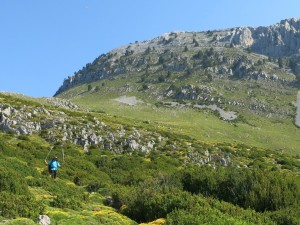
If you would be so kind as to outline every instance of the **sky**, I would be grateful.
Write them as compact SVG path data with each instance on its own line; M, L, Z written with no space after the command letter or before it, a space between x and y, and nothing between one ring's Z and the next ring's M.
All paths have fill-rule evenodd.
M54 95L65 79L99 56L121 46L138 41L142 41L154 38L167 32L176 31L203 31L236 27L241 26L268 26L279 22L283 19L295 17L300 19L300 0L253 0L249 1L235 0L110 0L0 0L0 91L15 92L34 97L50 97Z

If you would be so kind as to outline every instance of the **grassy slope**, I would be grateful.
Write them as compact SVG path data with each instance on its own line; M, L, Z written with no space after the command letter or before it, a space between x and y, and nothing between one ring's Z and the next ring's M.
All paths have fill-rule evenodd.
M153 122L155 126L164 127L167 129L171 128L175 132L190 136L197 139L212 143L217 142L224 142L243 143L248 145L282 151L283 150L292 154L299 154L299 139L300 131L293 123L293 121L285 119L267 119L254 114L243 115L247 122L230 122L221 120L216 114L208 110L194 110L186 108L181 108L171 109L163 107L157 107L151 104L141 104L134 106L129 106L113 100L117 95L109 97L107 95L87 94L88 95L78 96L73 99L74 102L95 111L103 111L108 114L120 116L125 120L130 119L133 121L137 120L144 121L149 121Z
M163 70L148 74L145 82L141 82L141 77L145 75L143 69L137 73L131 73L115 76L113 80L101 80L90 84L94 89L97 85L100 90L97 92L93 91L87 92L88 84L78 86L59 95L58 97L69 98L75 103L79 105L95 111L101 111L111 115L116 115L122 117L125 122L129 119L135 122L138 121L150 121L156 126L170 128L175 132L190 136L197 139L213 143L218 142L244 143L248 145L277 150L281 151L284 150L294 155L299 154L299 137L300 131L294 124L293 114L295 114L295 108L293 104L296 100L297 92L297 88L273 82L259 82L242 80L222 79L216 79L212 82L207 82L206 71L198 67L189 77L183 76L184 72L172 72L171 77L166 78L166 82L160 83L155 82L160 75L165 76L167 72ZM160 101L159 97L172 83L179 87L191 84L197 86L202 85L214 88L219 96L223 96L226 100L232 100L245 103L244 109L227 104L222 105L229 110L237 111L240 119L236 122L228 122L220 120L217 114L211 111L205 110L194 110L186 108L174 108L156 107L155 103ZM264 71L268 74L276 74L277 76L288 80L293 79L293 75L281 69L273 62L267 62L262 65L256 65L255 69ZM231 57L239 55L246 56L254 62L261 60L266 60L264 56L248 53L236 48L226 48L221 51L224 56ZM130 106L119 103L113 99L126 94L130 96L135 96L145 102L135 106ZM274 112L271 118L267 118L265 113L262 117L248 110L253 105L264 105L269 109ZM185 56L190 59L189 63L193 64L192 56L197 52L197 48L193 48L186 52L178 52L179 55ZM148 84L149 90L143 90L143 84ZM130 91L124 91L130 85ZM151 52L150 56L158 56ZM293 116L281 116L288 114ZM215 77L220 76L215 73ZM159 65L154 64L154 67Z

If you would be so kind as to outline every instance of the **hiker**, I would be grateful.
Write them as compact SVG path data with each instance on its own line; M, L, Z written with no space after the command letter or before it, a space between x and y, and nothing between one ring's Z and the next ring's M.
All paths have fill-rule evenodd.
M56 156L48 163L47 163L46 159L45 161L48 165L48 166L49 174L50 172L52 178L55 179L56 179L58 167L60 167L60 163L58 161L58 157Z

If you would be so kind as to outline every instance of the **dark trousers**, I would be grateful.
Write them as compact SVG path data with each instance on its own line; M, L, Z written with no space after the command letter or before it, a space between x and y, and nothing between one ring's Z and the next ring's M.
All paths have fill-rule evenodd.
M51 170L51 177L54 179L56 179L57 174L57 170Z

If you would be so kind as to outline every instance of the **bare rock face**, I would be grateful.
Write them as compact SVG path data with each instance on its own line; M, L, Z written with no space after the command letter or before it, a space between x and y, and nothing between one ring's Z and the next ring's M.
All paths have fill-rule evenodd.
M259 27L255 28L249 27L242 27L232 29L221 41L228 41L233 44L245 48L249 47L252 51L269 56L276 57L280 57L287 56L295 54L300 53L300 20L295 18L282 20L280 23L271 26L265 27Z
M254 40L252 36L253 28L244 27L240 27L240 28L233 29L223 40L230 41L230 43L232 43L236 45L239 45L245 48L249 47L250 45L251 47L254 42Z
M278 24L268 27L260 27L255 30L253 34L254 39L256 40L252 47L252 49L256 52L270 56L279 57L286 56L299 53L300 47L300 20L295 18L287 20L283 20Z

